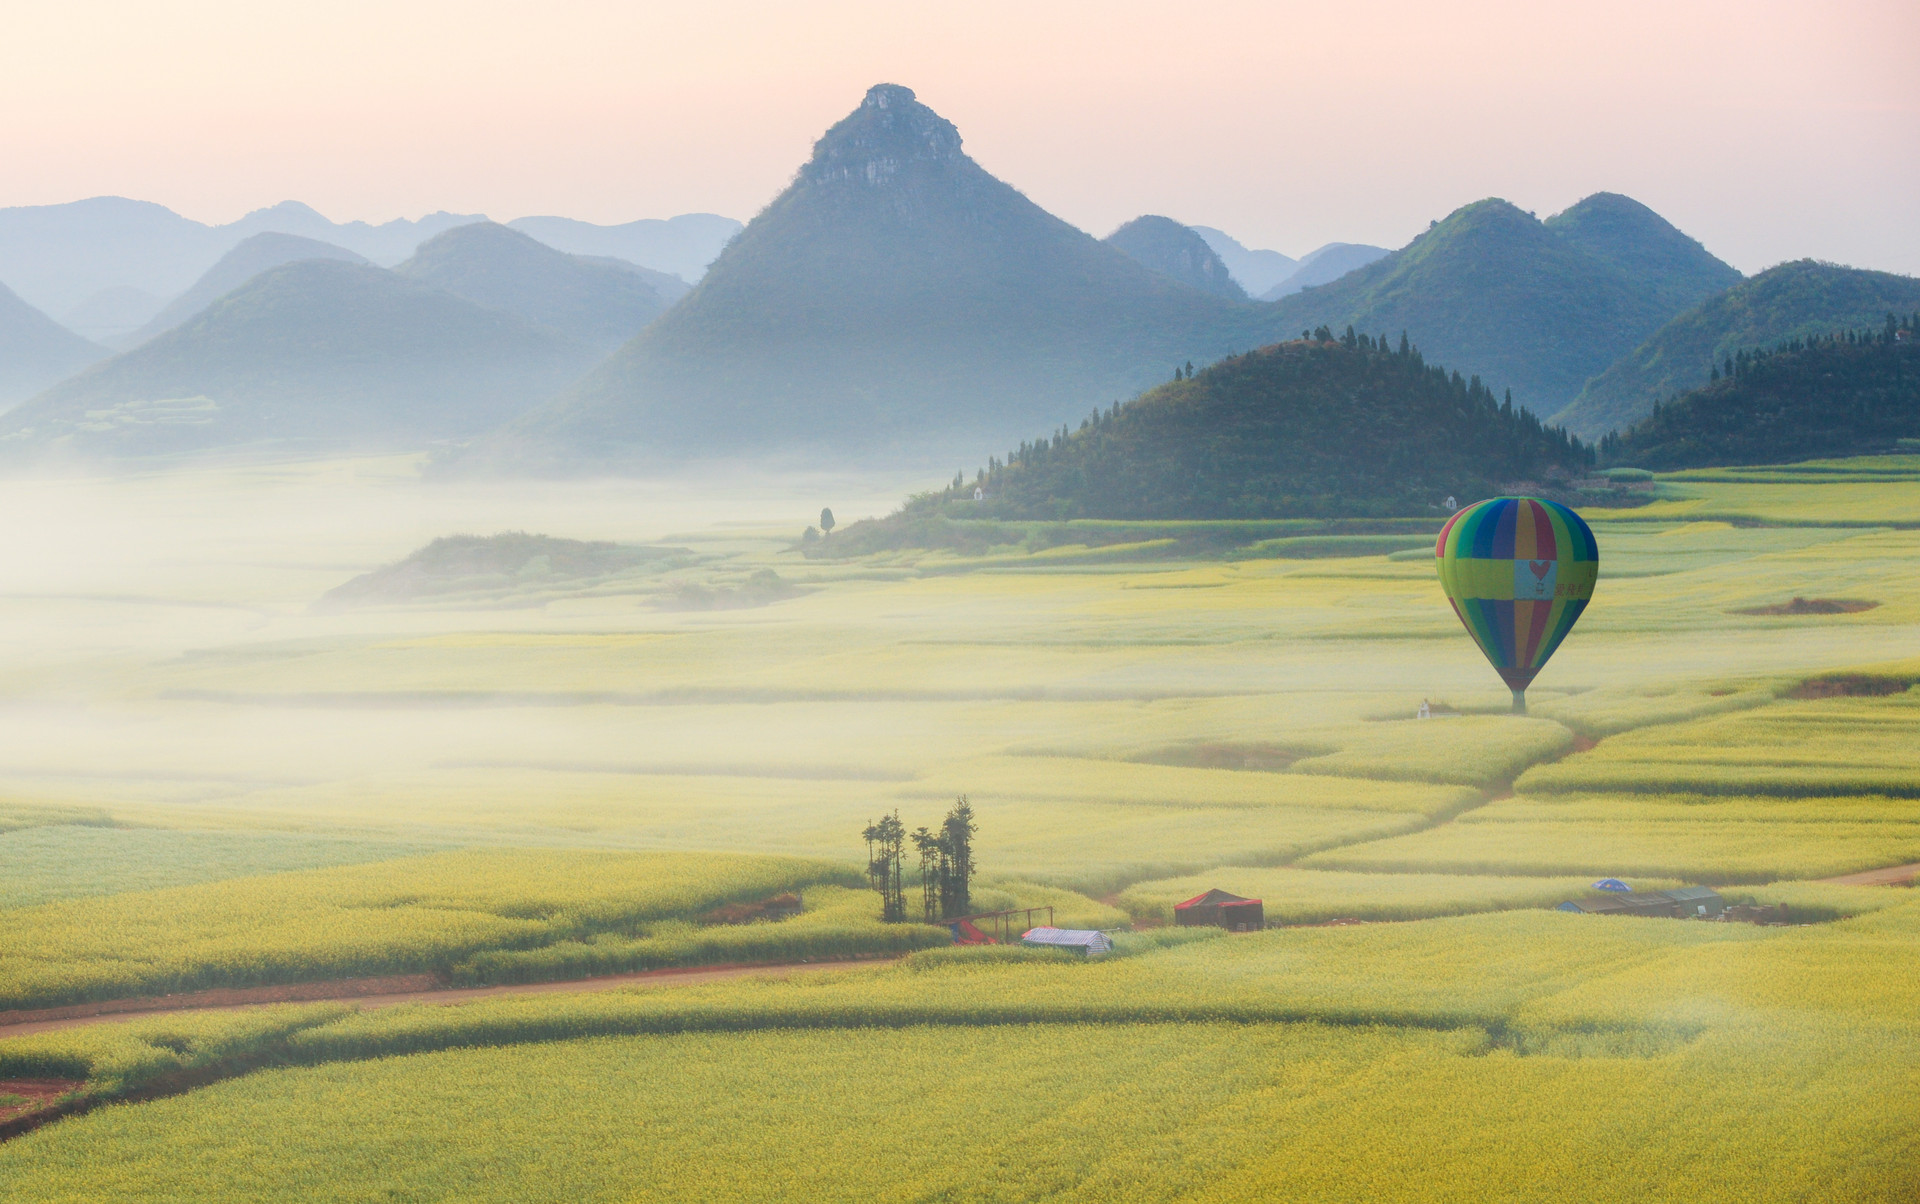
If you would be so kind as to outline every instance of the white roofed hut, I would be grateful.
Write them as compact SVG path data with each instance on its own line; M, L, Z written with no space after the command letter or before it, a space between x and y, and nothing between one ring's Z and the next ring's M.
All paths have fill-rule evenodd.
M1090 958L1103 956L1112 951L1113 944L1106 934L1097 930L1078 930L1049 927L1036 927L1025 932L1020 939L1023 945L1035 947L1051 947L1075 950Z

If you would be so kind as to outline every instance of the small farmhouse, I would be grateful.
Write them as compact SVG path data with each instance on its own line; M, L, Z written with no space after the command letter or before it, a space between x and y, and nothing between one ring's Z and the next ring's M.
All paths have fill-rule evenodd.
M1219 889L1214 889L1175 905L1174 912L1176 926L1219 927L1238 932L1261 930L1264 926L1263 900L1244 898Z

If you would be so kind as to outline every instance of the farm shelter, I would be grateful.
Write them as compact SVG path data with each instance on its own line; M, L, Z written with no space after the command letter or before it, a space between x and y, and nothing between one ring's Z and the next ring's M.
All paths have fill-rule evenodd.
M1664 918L1717 917L1724 908L1724 900L1714 891L1706 886L1678 887L1670 891L1611 894L1605 897L1570 901L1560 904L1557 910L1595 914L1609 914L1651 916Z
M1702 886L1685 886L1663 892L1676 903L1679 914L1683 916L1714 917L1719 915L1725 906L1722 897L1710 888Z
M1174 906L1175 925L1185 926L1221 927L1231 931L1257 931L1264 928L1264 909L1262 900L1244 898L1219 889L1213 889Z
M1049 927L1037 927L1022 934L1021 942L1028 946L1065 948L1076 950L1088 957L1103 956L1114 948L1111 941L1104 933L1097 930L1078 930Z

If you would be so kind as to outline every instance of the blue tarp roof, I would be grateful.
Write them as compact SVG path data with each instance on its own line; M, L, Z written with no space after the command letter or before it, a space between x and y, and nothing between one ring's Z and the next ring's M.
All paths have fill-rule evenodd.
M1604 878L1592 884L1593 889L1620 892L1631 892L1631 887L1619 879L1615 878Z

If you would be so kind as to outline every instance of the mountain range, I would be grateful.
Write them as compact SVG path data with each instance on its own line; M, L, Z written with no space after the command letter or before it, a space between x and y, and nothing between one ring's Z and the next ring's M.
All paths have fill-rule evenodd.
M106 341L117 350L128 350L189 320L223 295L243 285L264 271L303 259L333 259L363 264L369 261L353 251L306 237L270 232L249 236L229 251L188 288L157 311L142 327Z
M256 210L229 224L211 225L188 219L158 204L117 197L98 197L64 204L0 208L0 278L43 312L92 324L91 309L118 306L106 322L92 326L103 338L126 334L144 323L242 241L261 232L303 237L351 251L380 266L394 266L411 256L422 242L453 227L487 220L478 214L433 213L417 220L399 219L385 223L333 222L304 204L291 201ZM564 252L619 257L640 266L693 280L739 224L711 214L696 214L605 228L561 218L519 218L521 227Z
M1554 416L1555 421L1591 440L1647 418L1656 403L1706 385L1715 367L1739 351L1769 348L1785 341L1874 326L1891 313L1905 314L1920 308L1920 279L1803 260L1782 264L1740 282L1669 321L1644 342L1591 379L1573 402Z
M1283 327L1405 331L1435 360L1463 366L1513 391L1516 401L1540 416L1554 414L1570 404L1588 380L1685 309L1740 280L1740 275L1644 206L1625 197L1601 193L1544 222L1502 200L1489 199L1458 209L1400 250L1330 282L1281 299L1273 305Z
M480 305L375 266L332 259L303 259L258 274L184 323L123 354L94 365L0 416L0 447L19 455L65 454L80 457L166 454L239 444L308 451L414 449L436 440L473 436L502 423L574 379L598 358L591 346L514 314Z

